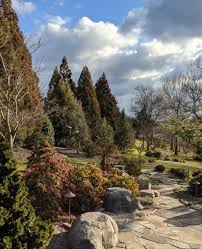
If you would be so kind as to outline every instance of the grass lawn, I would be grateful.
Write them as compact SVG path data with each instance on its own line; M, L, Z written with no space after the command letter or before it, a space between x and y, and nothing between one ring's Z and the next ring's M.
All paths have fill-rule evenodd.
M80 166L84 166L89 163L95 163L100 164L100 160L96 159L84 158L71 158L70 161L71 161L73 165Z
M191 171L195 171L200 170L202 171L202 164L201 162L193 161L189 161L184 163L178 162L165 161L161 160L158 160L154 163L156 164L160 164L164 165L167 171L168 171L172 168L177 168L186 169ZM146 164L143 168L144 169L152 170L154 168L154 164L148 164L150 163Z

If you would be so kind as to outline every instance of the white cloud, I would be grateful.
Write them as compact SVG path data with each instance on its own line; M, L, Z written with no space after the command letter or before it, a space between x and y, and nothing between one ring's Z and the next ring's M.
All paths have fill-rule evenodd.
M148 36L144 36L146 29L143 28L146 23L146 19L149 9L142 8L130 12L123 25L120 27L112 23L100 21L96 22L87 17L82 17L73 28L69 28L69 19L58 16L47 18L47 23L41 27L41 32L46 44L40 51L40 55L44 57L47 68L43 73L41 77L41 83L47 87L53 70L56 65L60 64L61 58L66 55L74 75L75 80L77 80L81 71L83 66L87 65L92 73L93 78L95 82L102 72L106 72L113 91L118 98L119 102L122 107L128 107L131 99L132 90L136 84L148 84L159 85L162 78L173 70L177 70L182 69L184 64L197 57L202 51L202 37L195 35L177 39L161 39L161 36L151 36L148 40ZM134 27L134 19L138 21ZM146 2L152 2L155 0L150 0ZM172 33L170 29L169 26L169 32Z
M12 1L13 7L16 11L19 14L23 14L21 15L32 13L36 8L36 6L32 3L34 2L28 1L18 0L14 0Z

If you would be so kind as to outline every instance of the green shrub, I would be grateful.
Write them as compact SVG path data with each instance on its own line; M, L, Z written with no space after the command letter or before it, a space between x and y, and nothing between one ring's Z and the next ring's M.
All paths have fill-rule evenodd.
M139 197L139 199L140 203L144 206L151 205L153 204L153 198L148 196L143 196L145 197Z
M84 148L84 152L86 152L87 156L90 158L92 158L96 156L97 149L95 144L91 143L87 144Z
M134 194L132 195L138 196L139 194L139 186L137 182L134 178L135 177L129 176L122 176L121 171L117 169L112 169L112 170L105 173L105 178L106 176L107 180L105 183L105 190L106 188L117 187L124 188L129 190Z
M51 155L55 153L54 147L50 145L46 139L46 137L43 137L40 142L38 140L38 143L34 145L34 147L32 149L32 153L30 157L28 159L28 164L31 165L37 163L39 163L44 160Z
M38 146L47 138L46 135L41 132L37 130L31 130L27 136L24 142L25 147L28 149L33 149L33 148Z
M165 156L164 160L167 161L171 161L171 158L167 156Z
M195 171L192 173L192 177L195 177L201 174L202 172L200 171Z
M0 248L4 249L17 248L42 249L46 249L52 234L52 226L47 222L43 221L38 217L37 217L34 209L30 202L28 195L28 190L25 184L24 180L21 175L16 172L16 162L12 158L12 152L8 147L0 145L0 213Z
M77 213L81 213L90 211L94 211L94 210L102 205L101 202L103 198L104 194L104 187L107 181L107 180L104 176L102 170L95 164L88 164L86 165L78 168L74 168L74 169L71 174L71 178L72 186L71 191L73 191L76 195L76 196L73 201L72 206L72 210Z
M160 164L156 166L155 165L154 171L156 172L163 173L165 170L165 166Z
M23 147L24 146L24 142L26 138L26 134L27 135L25 130L20 130L17 135L16 137L15 144L16 147Z
M198 154L193 157L194 160L198 161L202 161L202 153L200 154Z
M126 169L126 171L129 175L136 176L140 175L143 164L144 166L145 160L143 157L137 158L139 157L124 157L123 160L123 162L126 166L125 171Z
M152 151L150 150L146 152L145 155L145 156L149 157L153 157L157 159L160 159L161 157L161 152L159 151Z
M149 150L150 151L146 151L145 156L150 157L154 156L153 155L153 151Z
M187 174L186 170L177 168L171 168L169 172L171 172L169 173L181 179L186 179L187 175Z

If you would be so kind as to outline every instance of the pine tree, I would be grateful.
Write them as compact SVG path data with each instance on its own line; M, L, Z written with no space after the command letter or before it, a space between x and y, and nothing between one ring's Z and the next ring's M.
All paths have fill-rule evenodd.
M92 136L94 137L95 130L97 126L98 126L101 119L99 105L96 94L93 84L92 80L91 75L87 66L85 66L82 71L78 82L77 95L78 99L81 101L88 125L90 128L92 132Z
M99 103L101 115L102 118L106 118L106 119L111 126L112 126L114 130L116 130L117 124L117 122L120 116L120 113L115 96L111 93L111 89L110 89L108 81L104 72L103 74L98 80L95 86L96 90L97 98Z
M76 146L79 151L80 144L82 146L89 138L89 130L86 122L84 113L81 105L75 97L71 90L69 85L61 79L59 82L53 86L51 85L48 92L47 101L46 105L50 112L49 117L51 121L54 128L55 134L55 139L56 145L65 146L72 145Z
M28 191L25 185L25 183L21 175L16 172L16 162L12 158L12 152L7 145L1 143L0 148L0 249L22 249L26 248L33 249L45 249L47 246L49 241L52 234L52 227L48 223L43 221L38 217L37 217L33 208L28 198Z

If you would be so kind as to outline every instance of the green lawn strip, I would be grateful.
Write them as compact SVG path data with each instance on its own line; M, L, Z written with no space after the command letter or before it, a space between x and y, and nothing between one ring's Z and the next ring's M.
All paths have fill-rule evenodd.
M72 163L73 164L79 166L84 166L88 164L89 163L95 163L99 164L100 162L100 160L94 159L89 159L83 158L85 159L77 158L72 158L70 159Z
M175 162L171 162L160 160L157 161L157 162L164 165L167 169L176 168L190 169L194 169L195 171L195 169L202 170L202 164L198 162L193 161L185 162L187 163Z
M192 161L187 162L185 163L166 161L161 160L157 160L156 163L157 164L163 164L166 168L166 170L170 170L172 168L178 168L185 169L189 170L188 169L192 171L201 170L202 172L202 164L198 162ZM146 164L144 167L144 169L146 169L150 170L154 168L154 164L148 165L150 164Z

